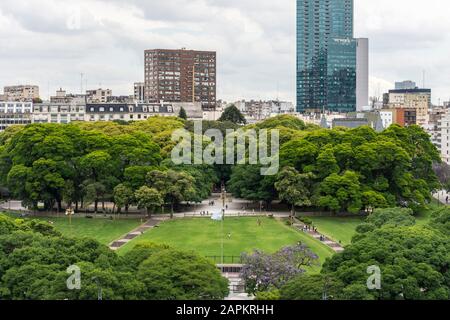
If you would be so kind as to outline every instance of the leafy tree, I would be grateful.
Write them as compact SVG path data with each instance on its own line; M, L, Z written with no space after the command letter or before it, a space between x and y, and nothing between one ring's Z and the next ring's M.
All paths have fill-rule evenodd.
M269 301L276 300L280 300L281 296L280 295L280 291L276 289L275 290L264 292L257 292L256 295L255 300Z
M146 177L148 173L152 171L157 169L157 167L151 166L130 166L125 169L124 176L124 180L126 184L130 186L133 190L136 190L142 186L145 185L146 181Z
M269 205L277 196L277 191L274 184L275 182L276 176L261 176L261 166L257 165L239 165L234 167L233 167L231 176L228 182L228 190L236 197L256 201L264 201Z
M95 151L86 155L80 159L80 167L83 171L87 179L84 183L86 196L87 199L92 199L94 203L95 209L94 208L96 214L98 211L98 202L105 196L108 191L108 184L106 180L112 165L111 156L107 152L103 151Z
M432 214L432 218L430 224L433 227L447 235L450 234L450 209L446 207L445 208L436 210Z
M318 274L302 274L286 283L280 290L281 300L323 300L326 294L327 300L333 300L339 297L343 288L341 283L326 275Z
M121 213L121 209L125 207L125 212L128 213L129 207L133 202L134 200L134 194L132 189L123 184L118 184L114 189L114 201L117 207L119 213Z
M171 207L171 217L173 219L174 207L183 201L188 201L195 198L195 190L193 187L194 179L189 175L183 172L177 172L173 170L163 171L156 171L149 172L147 176L148 185L159 192L165 200L165 203L170 203Z
M295 215L295 206L309 206L312 204L310 198L310 192L311 182L314 176L310 173L304 174L300 174L295 168L289 167L285 167L279 174L275 187L279 194L280 198L288 203L292 206L292 214Z
M137 268L140 264L154 254L164 250L170 249L170 246L163 244L159 244L151 242L140 242L134 246L132 250L128 251L124 256L125 263L131 268L133 269Z
M221 300L229 293L228 281L222 277L217 267L206 259L195 254L196 253L178 251L173 249L166 249L153 254L139 266L137 276L145 285L144 299L155 300Z
M240 128L240 125L230 121L214 121L204 120L202 121L202 125L203 135L207 131L211 129L216 129L221 131L224 137L227 133L227 130L236 130ZM185 125L185 129L192 133L194 133L194 125L195 121L186 121Z
M251 294L255 294L259 292L264 292L280 288L290 280L300 274L305 272L304 267L309 267L315 264L318 257L306 246L300 244L295 246L286 247L273 254L267 254L257 250L252 254L243 254L242 258L244 266L241 274L242 278L245 282L247 293Z
M358 174L352 171L346 171L341 175L333 174L326 178L320 185L319 189L320 195L318 200L318 204L323 207L325 207L333 211L346 210L352 213L358 213L361 209L362 205L361 196L361 186L359 180Z
M164 162L163 164L169 168L177 172L189 174L194 180L192 187L194 188L194 193L190 199L192 201L199 203L203 200L209 198L212 192L215 185L219 183L219 178L217 177L217 173L212 165L205 165L207 164L193 166L189 165L181 165L175 166L171 161L168 163Z
M222 277L216 266L207 260L193 253L174 250L164 245L144 244L138 245L121 258L108 248L91 239L68 239L53 230L53 227L40 221L13 219L0 214L0 300L97 300L98 286L102 288L103 300L176 299L223 299L228 293L228 281ZM80 290L68 290L66 283L68 277L67 268L73 265L80 267L82 284Z
M187 115L186 111L182 106L179 112L179 116L178 117L184 120L187 120Z
M163 199L160 193L156 189L147 187L148 186L144 186L142 187L136 191L135 196L136 201L138 205L138 208L145 208L148 216L150 217L151 213L155 208L160 206L164 204Z
M370 223L374 225L379 228L386 225L390 225L398 227L401 226L411 226L415 225L415 219L413 215L413 210L406 208L389 208L385 209L376 209L371 215L366 218L366 223Z
M278 116L270 118L257 124L256 125L257 128L262 129L279 129L282 127L290 129L297 130L301 131L306 129L307 127L303 121L296 117L291 115L278 115Z
M231 105L225 109L219 120L221 122L229 121L236 124L246 124L246 120L244 116L235 105Z
M342 282L344 286L341 299L381 299L391 300L400 299L415 300L432 299L430 300L441 299L447 300L449 296L449 276L448 272L449 262L446 257L450 244L448 237L426 226L396 226L388 224L356 237L343 253L337 254L325 262L322 272ZM368 290L366 284L368 276L366 272L368 267L374 265L379 266L382 273L382 285L380 290Z

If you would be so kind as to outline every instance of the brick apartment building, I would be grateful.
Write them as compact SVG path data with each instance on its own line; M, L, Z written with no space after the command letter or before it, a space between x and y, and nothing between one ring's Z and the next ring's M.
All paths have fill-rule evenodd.
M150 102L157 103L161 101L172 102L199 102L204 110L211 110L216 108L216 52L206 51L182 50L154 49L156 50L145 50L145 101Z

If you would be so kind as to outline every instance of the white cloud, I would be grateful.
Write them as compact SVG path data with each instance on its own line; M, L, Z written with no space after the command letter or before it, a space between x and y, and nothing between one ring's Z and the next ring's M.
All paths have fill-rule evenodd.
M280 98L295 101L295 0L128 0L80 0L76 2L65 0L1 0L0 8L0 86L22 82L39 84L44 97L60 86L77 93L80 89L80 72L86 73L89 87L101 86L112 88L115 94L131 94L133 82L143 80L143 50L151 48L185 48L215 50L218 54L218 97L230 100L245 98ZM410 79L422 83L422 72L426 69L426 84L432 87L436 102L438 97L447 100L450 95L450 66L447 61L450 50L450 22L446 16L450 8L447 0L430 0L425 4L416 0L355 0L355 36L370 37L371 49L371 95L385 89L396 80ZM73 25L74 15L80 11L79 28L67 28Z

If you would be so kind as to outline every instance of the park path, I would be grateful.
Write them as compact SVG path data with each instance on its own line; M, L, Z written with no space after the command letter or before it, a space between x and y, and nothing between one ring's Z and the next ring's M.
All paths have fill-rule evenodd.
M305 230L305 224L300 221L296 219L297 222L292 225L300 231L308 234L317 240L321 242L329 247L333 250L338 253L344 251L344 248L338 243L326 236L320 233L310 229L309 230Z
M119 249L126 244L132 240L143 234L149 230L160 224L163 221L167 219L150 219L135 229L131 231L119 239L114 241L109 244L109 248L114 251L118 250Z

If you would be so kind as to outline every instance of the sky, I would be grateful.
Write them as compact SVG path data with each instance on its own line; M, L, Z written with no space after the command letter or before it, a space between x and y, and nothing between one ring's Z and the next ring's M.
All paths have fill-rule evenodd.
M218 83L218 98L228 101L243 99L279 99L295 102L296 34L296 0L77 0L0 0L0 87L16 84L38 84L43 98L54 94L60 87L74 93L100 87L113 89L113 95L129 95L133 93L133 83L144 80L144 50L155 48L182 48L217 51ZM425 2L417 0L355 0L355 37L366 37L370 39L370 96L378 96L394 86L395 81L412 80L433 90L433 102L450 101L450 20L448 16L450 4L449 0L429 0Z

